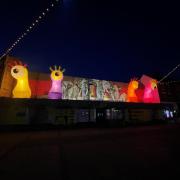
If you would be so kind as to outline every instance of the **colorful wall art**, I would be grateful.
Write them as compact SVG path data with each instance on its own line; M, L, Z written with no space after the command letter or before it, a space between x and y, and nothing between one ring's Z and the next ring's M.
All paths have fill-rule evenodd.
M76 78L72 77L68 77L63 81L62 85L63 93L63 99L78 100L87 100L89 99L88 80L83 78Z

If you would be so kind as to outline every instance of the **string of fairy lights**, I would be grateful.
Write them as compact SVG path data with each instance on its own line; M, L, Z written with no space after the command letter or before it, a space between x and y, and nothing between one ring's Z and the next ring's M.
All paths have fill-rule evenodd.
M157 82L160 83L168 77L175 71L180 67L180 64L179 64L175 67L168 73L160 80Z
M50 3L48 7L41 12L43 13L39 13L41 14L32 22L30 26L28 26L25 30L12 44L5 52L1 57L0 55L0 60L7 55L22 41L34 28L38 26L40 22L44 19L51 10L58 4L60 0L54 0L54 1Z

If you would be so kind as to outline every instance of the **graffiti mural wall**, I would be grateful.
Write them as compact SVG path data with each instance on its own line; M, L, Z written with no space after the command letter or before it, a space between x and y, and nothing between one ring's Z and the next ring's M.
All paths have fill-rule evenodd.
M65 79L64 79L62 84L63 94L63 99L78 100L87 100L89 99L88 88L88 80L83 78L69 77L65 77Z
M117 101L123 101L125 102L127 97L126 93L127 89L127 85L126 83L122 83L107 81L103 80L89 79L80 78L70 77L65 77L62 84L63 92L63 99L80 100L97 100L102 101L100 100Z
M90 94L90 100L94 100L113 101L126 101L126 92L127 87L125 83L112 82L112 81L97 80L91 79L93 80L89 80Z

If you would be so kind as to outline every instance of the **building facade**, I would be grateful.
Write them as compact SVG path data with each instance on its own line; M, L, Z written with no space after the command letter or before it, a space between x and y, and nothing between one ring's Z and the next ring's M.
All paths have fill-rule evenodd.
M100 100L119 101L123 101L125 102L127 98L127 83L118 82L102 80L82 78L77 77L65 76L64 77L62 83L62 89L63 93L62 99L73 100ZM31 90L31 97L34 98L48 98L48 93L51 86L51 83L50 74L35 72L29 72L29 82ZM20 61L18 60L20 59L8 56L2 60L0 66L0 96L3 97L12 97L12 89L14 88L15 82L11 75L11 70L9 66L7 65L15 61Z

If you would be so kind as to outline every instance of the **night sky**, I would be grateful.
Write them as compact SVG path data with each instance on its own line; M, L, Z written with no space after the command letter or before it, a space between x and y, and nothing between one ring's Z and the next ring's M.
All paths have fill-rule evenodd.
M28 64L30 71L49 72L49 65L60 65L66 69L65 75L127 82L131 77L141 77L142 74L150 75L159 80L180 62L180 13L178 4L162 1L144 1L140 2L136 1L104 0L64 0L63 4L60 4L51 11L48 15L34 30L17 45L10 55L23 59ZM52 1L48 0L32 0L26 1L14 0L0 0L0 21L1 25L0 32L0 53L3 54L14 41L32 22ZM170 79L180 79L180 69L170 76Z

